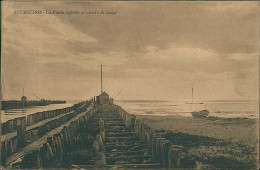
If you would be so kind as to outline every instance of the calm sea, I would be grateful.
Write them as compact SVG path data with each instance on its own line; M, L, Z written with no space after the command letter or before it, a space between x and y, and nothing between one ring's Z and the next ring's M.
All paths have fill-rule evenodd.
M190 112L195 111L206 109L210 111L209 117L210 116L225 117L229 118L240 117L255 118L259 118L259 114L258 110L259 102L257 101L206 101L201 104L187 104L183 101L169 101L147 100L117 100L113 102L119 105L128 112L132 114L139 115L167 116L176 116L191 117ZM64 104L55 104L44 106L31 107L20 109L13 109L1 111L1 122L5 122L8 120L13 119L17 117L20 117L39 112L64 108L69 107L82 101L78 100L71 100Z
M128 112L132 114L139 115L167 116L178 116L191 117L190 112L195 111L206 109L210 112L209 116L225 117L230 118L240 117L253 118L259 118L259 101L206 101L201 104L187 104L183 101L173 101L139 100L118 100L113 102L119 105Z
M41 112L51 110L60 109L72 106L77 103L82 102L79 100L68 100L70 101L66 101L66 103L62 104L54 104L43 106L39 106L24 108L17 109L13 109L5 110L1 111L1 122L5 122L11 119L13 119L17 117L21 117L24 116L38 112Z

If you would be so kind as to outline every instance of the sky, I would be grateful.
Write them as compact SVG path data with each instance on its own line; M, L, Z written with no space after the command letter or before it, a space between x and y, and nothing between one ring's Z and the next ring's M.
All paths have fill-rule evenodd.
M100 93L100 64L103 64L103 88L112 98L123 88L122 92L116 99L145 100L191 100L191 88L194 87L194 100L259 100L259 9L258 2L124 2L55 2L3 2L2 31L2 96L4 100L20 99L23 87L29 100L37 100L32 94L40 94L46 99L63 99L67 100L88 99ZM116 14L78 14L72 15L56 14L60 11L114 12ZM14 10L37 10L55 12L55 14L14 14Z

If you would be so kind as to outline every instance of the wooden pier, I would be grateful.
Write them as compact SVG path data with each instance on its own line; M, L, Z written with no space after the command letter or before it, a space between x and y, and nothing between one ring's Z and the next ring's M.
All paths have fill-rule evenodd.
M1 109L3 110L12 109L23 108L37 106L43 106L53 104L62 104L67 102L63 100L62 101L58 100L48 100L32 101L34 100L30 101L23 101L15 100L12 100L8 101L2 101L1 104Z
M80 105L74 110L52 117L45 119L26 127L23 131L19 125L17 128L17 132L13 132L8 134L2 135L2 152L5 156L2 160L3 165L8 168L79 168L88 169L99 168L104 169L115 168L119 168L123 169L128 168L134 169L139 168L196 168L196 161L192 158L184 154L182 146L174 145L166 138L167 131L157 130L155 131L132 115L123 110L121 107L116 105L110 100L101 97L108 98L107 94L101 94L97 100L93 100L87 101ZM37 137L32 137L34 140L27 142L25 140L25 134L37 130ZM23 145L17 143L21 141L25 142ZM13 142L9 139L16 139ZM13 147L16 143L16 149Z

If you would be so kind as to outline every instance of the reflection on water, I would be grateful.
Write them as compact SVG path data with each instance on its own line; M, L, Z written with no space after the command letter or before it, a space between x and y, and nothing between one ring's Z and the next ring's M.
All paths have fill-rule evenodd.
M73 105L82 101L78 100L70 100L65 103L61 104L54 104L43 106L28 107L26 108L13 109L5 110L1 111L1 121L2 123L15 118L29 115L37 112L41 112L51 110L60 109L73 106Z
M165 116L176 116L193 117L189 112L196 111L206 109L210 112L209 116L223 117L227 117L231 118L238 117L257 118L259 117L258 112L258 101L233 101L235 100L229 101L208 101L202 102L205 104L187 104L183 101L154 101L149 102L149 100L144 101L142 100L116 100L115 103L121 106L128 112L137 115L142 115Z

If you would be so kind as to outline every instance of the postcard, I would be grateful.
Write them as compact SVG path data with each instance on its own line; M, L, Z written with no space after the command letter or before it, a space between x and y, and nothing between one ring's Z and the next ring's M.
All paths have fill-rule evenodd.
M1 48L1 167L8 169L57 169L170 169L174 168L183 169L259 169L259 163L259 3L255 1L228 2L224 1L49 1L1 1L1 8Z

